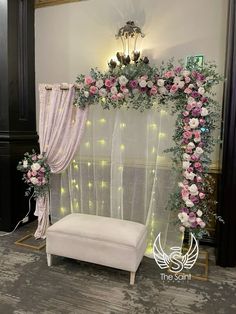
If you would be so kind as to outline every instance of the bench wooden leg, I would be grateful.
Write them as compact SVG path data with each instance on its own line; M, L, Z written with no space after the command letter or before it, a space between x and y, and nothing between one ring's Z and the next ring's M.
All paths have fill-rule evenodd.
M47 254L47 262L48 266L51 266L52 264L52 255L48 253Z
M135 279L135 274L137 273L134 272L130 272L130 285L134 285Z

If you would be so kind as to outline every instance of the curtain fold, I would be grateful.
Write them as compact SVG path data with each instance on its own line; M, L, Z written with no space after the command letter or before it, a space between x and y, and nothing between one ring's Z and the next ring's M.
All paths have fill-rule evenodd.
M53 84L51 90L47 90L45 84L40 84L39 89L40 108L39 117L39 135L40 151L41 153L45 152L47 157L47 161L51 169L52 173L59 173L65 170L70 164L79 146L86 122L88 109L82 110L73 106L74 96L75 91L73 84L68 84L68 89L61 89L59 84ZM38 216L38 227L35 233L35 238L45 238L46 230L49 224L49 195L37 198L35 215Z

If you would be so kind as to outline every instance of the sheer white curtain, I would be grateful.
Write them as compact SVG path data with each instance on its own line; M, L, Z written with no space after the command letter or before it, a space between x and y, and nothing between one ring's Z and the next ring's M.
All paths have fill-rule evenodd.
M76 212L107 216L144 223L149 227L147 255L152 252L152 245L157 233L162 232L162 241L164 246L168 241L168 247L180 243L180 234L172 223L172 213L166 209L168 198L175 182L171 168L170 161L163 150L172 146L172 133L174 129L175 118L169 115L166 111L148 110L142 113L132 110L104 110L99 105L90 106L86 128L79 150L69 168L60 175L53 175L51 194L51 214L53 222L72 212ZM174 219L177 215L175 212Z

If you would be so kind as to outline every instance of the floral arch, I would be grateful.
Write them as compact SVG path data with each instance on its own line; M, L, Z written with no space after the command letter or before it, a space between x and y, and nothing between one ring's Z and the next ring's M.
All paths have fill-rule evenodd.
M221 78L216 71L216 65L212 63L205 63L201 69L192 59L186 68L182 63L176 67L172 59L166 64L162 63L160 67L152 67L143 60L126 66L120 66L103 73L93 68L89 76L81 75L77 78L77 88L75 105L84 108L88 105L99 103L104 109L119 108L133 109L143 111L152 108L160 109L168 106L173 114L177 115L175 132L173 138L175 145L167 150L172 153L173 166L177 174L178 182L175 192L170 196L169 209L178 209L178 219L180 223L180 231L184 232L186 229L193 233L200 239L206 232L205 228L211 217L209 208L211 191L210 184L211 178L208 173L210 162L210 154L213 150L215 142L212 133L217 126L217 121L219 117L219 105L214 99L214 86L220 82Z

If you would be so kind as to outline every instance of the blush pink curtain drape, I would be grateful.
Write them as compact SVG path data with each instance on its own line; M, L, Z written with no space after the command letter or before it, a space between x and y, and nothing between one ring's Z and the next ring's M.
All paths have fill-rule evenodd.
M50 90L46 89L47 85L45 84L39 84L39 91L40 108L39 117L39 133L40 153L45 152L46 154L48 163L51 169L52 173L59 173L65 170L69 165L73 158L75 153L78 149L83 132L85 127L85 123L87 119L87 113L88 109L82 110L73 106L75 90L73 84L67 84L68 89L61 89L59 84L51 85L52 89ZM49 225L49 195L37 199L36 206L35 215L38 216L38 227L35 233L35 238L45 238L46 231Z

